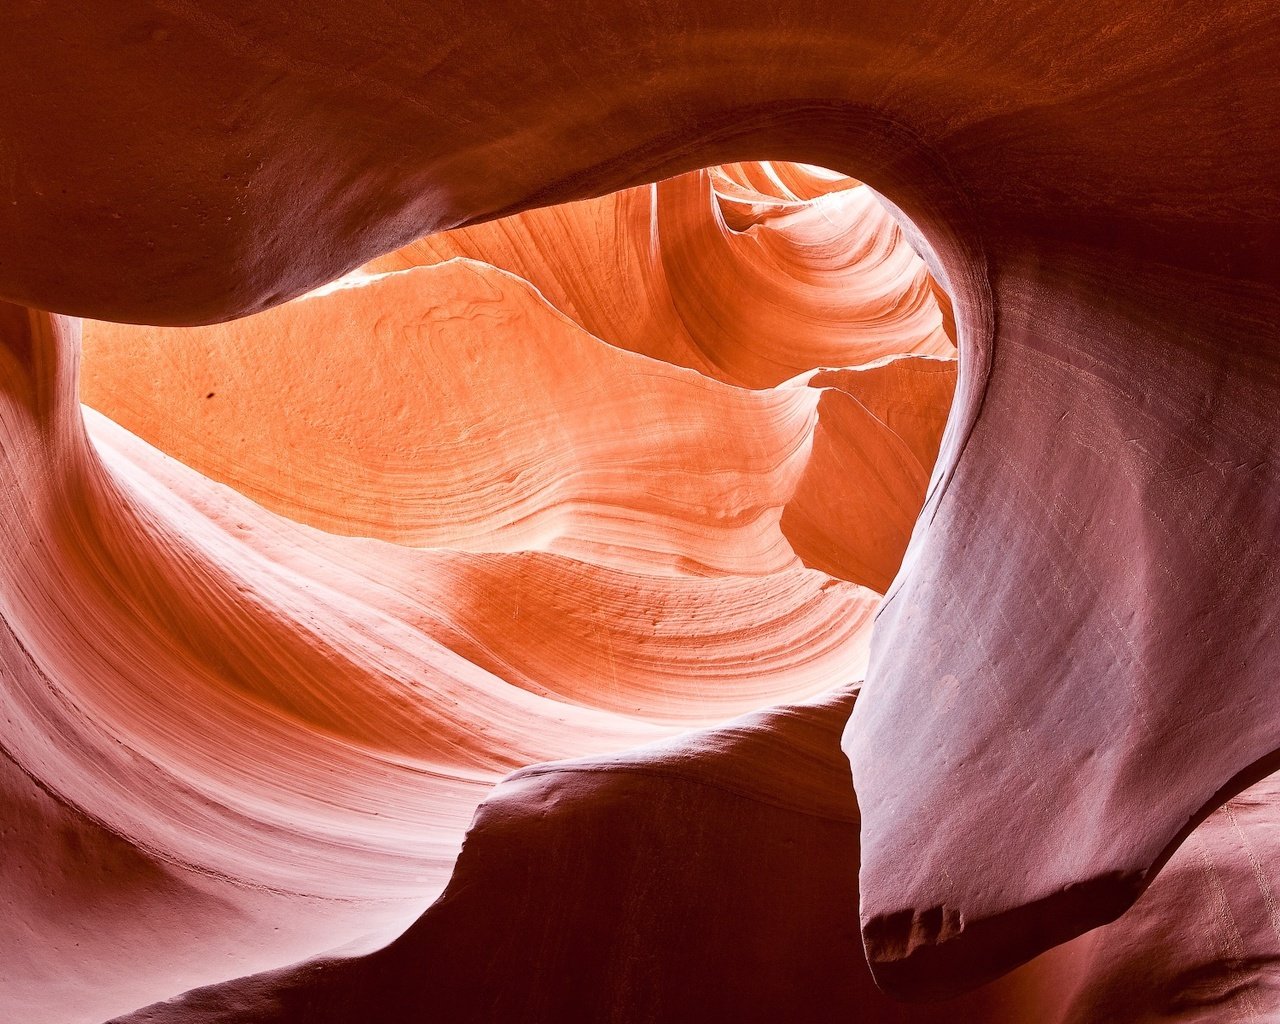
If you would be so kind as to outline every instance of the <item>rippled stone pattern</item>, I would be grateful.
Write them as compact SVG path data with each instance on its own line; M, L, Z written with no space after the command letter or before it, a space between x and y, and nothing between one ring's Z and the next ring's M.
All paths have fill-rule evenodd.
M449 634L466 590L435 559L536 555L659 580L843 578L812 600L849 599L841 623L866 618L858 587L889 588L845 741L859 804L861 936L876 983L903 998L946 996L993 978L1122 914L1077 986L1087 1013L1267 1016L1275 921L1264 778L1280 757L1277 444L1280 25L1268 4L980 5L789 2L760 17L721 1L587 5L574 14L521 2L346 5L320 0L287 5L17 0L0 39L0 297L0 434L5 772L6 897L18 920L1 959L14 1016L91 1019L157 993L314 954L319 940L354 951L398 931L440 884L474 802L502 772L543 757L594 757L739 711L704 693L649 715L539 694L534 644ZM674 473L643 500L610 470L647 466L644 441L597 422L620 396L570 397L548 476L498 478L530 512L493 551L477 539L494 507L481 479L454 479L398 421L401 345L349 381L375 379L389 436L383 464L362 464L356 397L317 419L321 439L295 434L306 379L284 373L259 411L202 431L194 407L223 397L189 354L191 400L147 405L147 381L118 369L140 400L123 430L77 407L77 317L185 326L263 315L376 259L400 260L335 287L371 295L388 271L459 273L415 240L457 227L478 247L503 216L659 181L715 163L697 182L651 210L632 255L583 257L602 284L534 269L591 242L536 252L508 237L528 268L458 252L530 282L573 329L654 360L673 389L644 404L645 424L667 421L682 379L708 389L691 434L725 412L714 467L746 451L755 499L727 487L722 517L705 504L703 463L673 442ZM792 296L800 307L859 321L876 343L929 361L952 330L964 363L946 436L903 441L884 473L859 442L870 406L828 380L863 381L887 401L911 374L826 376L832 332L786 328ZM741 163L762 156L816 162L854 173L892 203L861 193L870 250L865 288L843 281L823 225L776 231L797 205L854 203L840 175ZM461 529L457 548L384 537L367 524L430 537L430 500L389 480L436 473ZM777 657L778 686L752 675L765 701L817 699L799 663ZM884 511L902 507L933 444L939 455L915 529ZM294 445L297 493L249 453ZM172 416L195 470L147 447ZM729 563L748 538L780 554L751 577ZM923 256L934 286L870 219L885 214ZM532 423L548 415L514 377L495 384ZM1129 997L1120 978L1131 952L1160 991ZM637 667L610 693L677 692ZM681 213L710 187L722 227ZM491 713L450 701L457 680L495 705ZM662 351L630 341L656 308ZM788 237L817 252L814 274L797 273ZM768 414L729 416L744 384ZM1185 905L1198 884L1213 913L1200 925ZM335 496L343 489L403 499L375 507ZM535 710L549 700L571 709L543 726ZM747 285L721 293L706 284L727 272ZM827 489L848 486L874 516ZM673 538L699 544L684 563Z
M19 544L5 566L6 691L15 708L5 743L15 768L59 804L74 842L40 841L9 870L24 887L52 869L120 907L149 906L151 916L104 920L88 905L20 901L13 909L39 944L14 934L8 1007L30 1020L95 1019L193 987L344 947L355 953L391 939L445 887L474 808L503 775L526 764L624 749L862 679L872 614L910 536L949 406L956 362L926 268L867 185L785 163L719 169L433 239L444 259L419 262L426 242L273 310L215 327L153 329L11 310L5 338L33 369L11 374L5 448ZM602 292L613 268L583 260L574 239L600 242L599 223L615 222L617 251L655 254L631 274L656 276L665 242L649 236L657 210L671 237L745 247L742 265L812 283L775 313L775 331L800 338L816 322L824 337L754 389L639 351L642 332L624 349L590 332L521 272ZM725 301L709 280L702 299L657 290L647 320L678 324L726 362L758 340L749 321L721 324L711 312ZM68 941L87 971L66 982ZM645 216L621 223L604 213L631 205ZM549 215L563 226L558 239L538 234Z

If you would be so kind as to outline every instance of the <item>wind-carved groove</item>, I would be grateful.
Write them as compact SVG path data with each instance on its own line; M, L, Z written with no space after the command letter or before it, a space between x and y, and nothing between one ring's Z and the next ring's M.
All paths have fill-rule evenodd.
M0 1017L38 1024L86 1024L212 982L135 1020L250 1024L367 1020L900 1020L1087 1024L1193 1013L1259 1020L1276 1015L1275 787L1280 653L1280 451L1275 148L1280 29L1268 4L1223 0L1209 17L1177 17L1150 0L1083 6L787 3L754 18L726 0L585 6L571 13L494 0L475 18L448 4L222 3L53 4L16 0L0 41L0 296L14 303L0 317L0 747L0 884L11 925L0 938ZM74 399L79 315L182 329L85 324L84 413ZM905 1010L889 997L945 1001Z

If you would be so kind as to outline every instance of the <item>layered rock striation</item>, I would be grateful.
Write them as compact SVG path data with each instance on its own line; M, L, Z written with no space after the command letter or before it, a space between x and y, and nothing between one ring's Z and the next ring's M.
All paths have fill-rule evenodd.
M333 311L325 299L395 288L384 277L470 274L446 259L462 254L529 282L568 325L650 359L663 383L645 415L690 383L706 389L705 410L757 403L779 419L726 430L715 456L749 448L761 459L740 471L765 486L757 520L734 520L756 498L730 501L722 521L698 503L705 481L646 500L608 481L610 465L647 465L645 450L566 405L566 445L582 465L527 481L548 499L499 545L475 540L495 504L466 473L438 491L459 509L461 555L492 559L525 551L658 579L728 579L738 538L772 542L779 559L751 579L836 572L852 618L865 614L859 585L888 589L846 741L859 808L861 937L876 982L904 998L950 996L1119 917L1140 945L1162 932L1136 923L1205 833L1267 832L1265 802L1244 796L1278 766L1276 523L1280 201L1273 140L1280 134L1280 18L1264 3L1133 3L1066 11L1037 3L844 5L798 0L760 15L719 0L558 10L498 0L480 16L459 4L192 5L138 0L103 8L19 0L0 44L1 297L0 404L6 552L0 589L11 825L27 852L9 870L20 927L5 998L67 1018L315 951L317 932L299 922L274 950L261 922L274 898L352 909L334 879L361 879L396 902L424 861L401 847L436 842L433 864L446 865L457 842L419 826L429 778L460 794L448 813L455 835L492 778L527 761L646 742L730 710L696 698L671 717L577 703L514 748L449 704L453 673L516 703L519 727L538 720L534 691L502 679L414 620L415 598L384 563L436 558L428 499L389 480L444 469L383 437L341 451L359 395L319 420L330 439L296 438L288 408L308 398L297 383L235 438L215 436L184 403L138 401L129 431L168 431L194 474L76 406L75 316L171 326L210 325L275 309L378 258L373 278L302 300L298 337ZM872 352L936 358L953 323L963 371L919 520L851 526L849 502L817 486L862 478L871 508L901 510L935 440L903 436L884 473L851 441L868 421L822 381L844 319L865 326ZM549 252L496 229L500 217L585 198L594 239L649 216L630 254L562 256L601 273L543 271ZM1265 915L1224 910L1212 920L1237 931L1214 947L1245 979L1174 1008L1186 1017L1249 992L1255 1017L1266 1013ZM229 454L241 437L260 454L285 438L299 451L299 486L272 490L276 469ZM169 939L200 886L212 886L199 949ZM1271 892L1264 860L1242 873L1214 867L1225 905L1239 892ZM803 209L822 208L852 238L866 224L866 246L845 252ZM888 206L836 174L744 162L761 157L826 164L869 184ZM415 728L417 701L440 699L449 727ZM456 227L471 232L455 253L417 239ZM195 399L219 390L188 352ZM755 684L768 700L801 699L788 682ZM809 451L789 462L776 448L791 429ZM681 532L701 545L687 564L670 555ZM326 936L337 945L372 932L364 920ZM706 283L728 273L746 285L717 298ZM371 379L402 373L392 344ZM89 965L49 996L69 957ZM786 326L800 308L819 313L806 331ZM137 950L111 931L140 920ZM532 394L513 404L534 421L542 415ZM712 163L723 169L644 188ZM932 285L893 232L921 253ZM1095 1005L1121 1006L1118 982ZM379 493L378 508L338 494ZM315 870L319 892L289 880ZM941 287L955 311L929 306Z
M7 870L17 928L6 950L5 1010L30 1021L97 1020L194 987L334 952L358 954L394 938L445 886L475 807L504 775L523 765L620 750L853 682L864 675L872 614L907 541L948 407L955 362L937 354L891 353L854 318L822 353L850 370L812 370L755 390L603 341L539 292L507 251L505 267L466 256L389 271L374 267L259 315L208 328L156 328L89 322L7 307L5 447L13 554L5 563L7 754L14 773L7 823L26 844ZM898 290L882 303L919 322L924 347L937 347L942 316L921 263L878 205L875 250L890 256ZM788 167L792 182L821 181L820 196L804 201L785 188L796 275L833 263L832 241L809 254L800 243L828 214L829 196L870 196L867 186ZM682 181L701 190L702 207L678 206L691 233L697 216L733 240L707 171ZM794 329L829 316L844 277L793 308ZM63 823L52 833L26 829L36 804ZM721 333L723 351L740 348L746 327ZM766 208L784 199L737 188ZM877 259L862 269L888 288Z

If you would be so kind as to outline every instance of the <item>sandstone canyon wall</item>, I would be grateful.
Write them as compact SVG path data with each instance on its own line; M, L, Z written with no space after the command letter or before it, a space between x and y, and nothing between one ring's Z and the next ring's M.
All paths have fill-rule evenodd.
M162 999L134 1021L863 1019L1021 1021L1267 1020L1278 1012L1277 819L1277 515L1280 15L1267 3L1135 3L1070 11L1043 3L840 5L797 0L763 13L720 2L620 5L485 4L253 5L134 0L102 9L19 0L1 43L0 427L4 896L12 926L0 943L0 1007L23 1022L99 1021Z
M805 371L754 389L600 340L520 274L538 250L527 218L500 224L527 232L518 247L481 251L465 232L437 240L472 252L437 262L363 271L273 310L213 328L155 328L70 320L11 307L7 338L33 369L13 368L6 421L17 547L6 568L6 619L14 643L5 678L15 709L6 748L25 778L9 814L29 846L9 868L20 924L7 943L6 1010L27 1020L96 1020L197 986L330 953L360 954L390 941L444 889L475 806L507 772L528 764L626 749L779 702L814 697L864 675L872 614L905 546L937 449L956 373L943 316L924 265L864 184L833 178L813 201L734 189L766 206L740 234L723 219L729 203L702 171L677 181L702 199L675 203L663 236L634 241L652 218L619 225L618 252L652 251L709 223L723 246L753 246L812 283L774 327L781 334L825 323L826 337L799 360L851 367ZM749 321L725 325L652 283L650 318L719 332L701 344L727 362L757 339ZM555 211L569 227L558 252L594 238L601 210L620 203L664 208L667 184ZM381 1013L485 1016L468 986L425 1007L391 999ZM41 795L60 806L68 836L27 831L24 804ZM846 206L863 232L811 239ZM634 279L663 281L662 260L629 264ZM572 279L582 288L608 269L579 263ZM501 900L513 882L501 873L484 887ZM832 863L854 871L857 853L840 846ZM64 900L66 886L94 896L84 907ZM810 566L849 566L843 577Z

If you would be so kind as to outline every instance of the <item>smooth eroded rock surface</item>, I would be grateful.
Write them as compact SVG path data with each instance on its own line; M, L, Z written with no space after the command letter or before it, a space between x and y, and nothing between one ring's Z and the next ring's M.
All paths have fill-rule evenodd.
M983 5L794 1L760 13L723 0L557 7L519 2L359 5L313 0L272 7L236 0L209 9L172 0L133 0L108 6L18 0L0 42L0 297L64 315L172 325L209 324L269 309L435 232L661 180L707 165L764 158L825 164L883 194L953 305L963 373L923 512L878 622L866 683L845 739L861 810L860 916L875 979L901 997L944 996L993 977L1130 909L1206 816L1278 766L1280 727L1278 399L1280 14L1260 0L1073 6L1006 0ZM34 340L7 311L3 359L5 690L45 695L53 710L15 698L4 745L34 779L94 777L93 793L61 793L77 808L98 800L142 818L149 802L191 797L146 827L206 814L208 763L150 782L153 737L124 741L115 721L147 721L116 676L151 677L144 702L183 699L188 658L200 677L234 678L223 714L235 715L302 665L309 685L281 692L272 730L322 721L343 737L343 702L311 678L374 652L324 636L344 616L308 612L320 588L258 587L257 572L225 573L202 529L167 526L146 497L100 465L80 431L66 321L39 316ZM619 259L618 280L667 291L681 332L642 352L686 367L747 309L771 345L738 344L701 356L722 385L775 386L836 340L825 329L786 343L787 294L858 317L888 295L891 346L921 355L944 351L949 315L923 301L935 288L883 230L870 236L893 281L912 280L919 304L874 281L847 307L816 279L708 301L704 277L780 254L769 238L803 199L841 210L872 197L828 174L731 169L672 185L673 245L660 260ZM867 552L842 552L823 522L842 502L806 497L778 528L801 561L882 586L905 527L869 534ZM231 816L253 818L302 771L257 777ZM666 308L641 290L624 303L586 301L612 323ZM724 227L709 248L681 210L704 207L710 189ZM321 844L332 821L327 806L288 820ZM396 738L407 697L398 692L371 713ZM902 507L905 480L878 481L879 507ZM652 722L599 723L599 729L639 742ZM185 827L183 843L217 845L219 830ZM831 237L812 222L799 237L821 250ZM820 461L858 470L814 436ZM853 417L831 414L822 433L834 440ZM274 667L253 677L257 642ZM233 544L236 526L216 526L217 544ZM67 694L73 679L102 695ZM185 750L184 731L156 729Z
M7 306L3 453L12 555L4 562L6 746L14 770L3 819L22 841L6 872L14 929L4 951L3 1007L26 1021L95 1021L191 988L325 955L363 953L395 937L445 887L474 808L505 774L528 763L616 751L858 680L865 671L872 612L903 548L942 429L955 363L941 356L888 355L855 370L807 372L752 390L597 339L512 271L466 258L394 271L359 274L266 313L212 328L173 329L87 323L82 378L80 322ZM868 353L856 323L832 361L855 362ZM790 181L835 188L842 180L779 165ZM821 457L863 467L861 478L830 479ZM874 213L874 230L905 246L893 223ZM914 296L916 257L896 287ZM728 234L709 196L701 214ZM793 217L819 206L792 196Z

